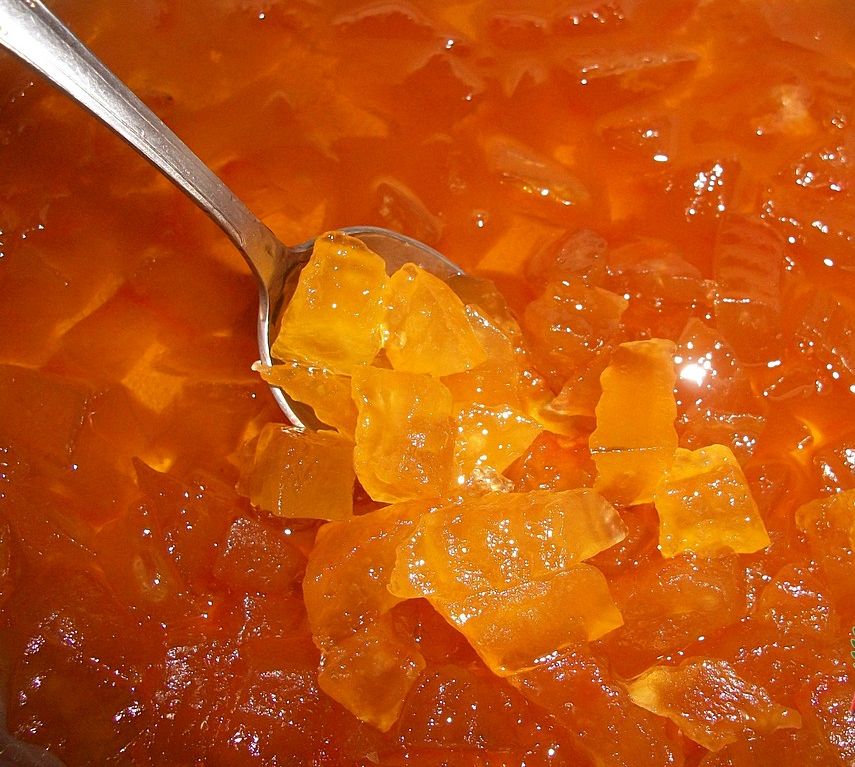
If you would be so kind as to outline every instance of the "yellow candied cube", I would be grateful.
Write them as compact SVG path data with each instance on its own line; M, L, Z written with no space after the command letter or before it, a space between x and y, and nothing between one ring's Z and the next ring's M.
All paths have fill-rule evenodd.
M454 469L458 486L464 486L471 482L474 475L484 471L491 471L499 474L524 453L543 429L540 424L509 406L487 406L480 404L473 404L459 410L455 417Z
M327 368L293 360L270 367L256 362L253 367L267 383L282 389L294 400L310 406L320 421L352 439L354 434L357 416L356 409L351 397L351 382L349 377L337 374Z
M449 489L452 472L453 440L451 394L443 384L428 375L364 366L354 370L352 377L352 395L357 407L358 415L355 437L354 464L357 476L368 494L376 501L389 502L441 496Z
M796 522L798 529L807 534L810 540L828 549L847 547L855 549L855 490L848 490L823 498L818 498L803 505L796 511Z
M474 403L485 405L508 405L520 409L524 404L523 378L525 374L524 367L527 361L518 345L519 339L508 333L494 319L475 307L468 305L464 308L470 325L485 351L486 357L485 361L471 369L443 377L442 381L450 389L455 404Z
M612 599L603 575L596 568L580 563L622 540L627 531L617 511L592 489L581 489L561 492L493 493L438 509L421 517L409 538L400 543L387 589L400 598L425 597L446 620L463 634L495 674L508 675L532 666L537 659L580 639L592 640L621 625L622 617Z
M318 677L319 687L362 721L367 722L385 732L397 721L407 694L426 664L415 639L400 628L389 615L384 615L341 642L323 650Z
M333 520L346 519L352 516L354 476L353 463L353 443L333 431L311 431L268 423L260 433L252 464L242 476L239 489L249 497L252 503L268 512L281 517Z
M783 728L801 728L802 722L798 712L774 702L766 690L740 677L726 661L712 658L699 657L689 659L677 667L654 666L629 683L628 689L633 702L647 710L672 720L685 736L713 752L758 733L766 735Z
M652 502L654 491L663 473L671 464L678 441L674 423L677 413L674 391L676 376L673 359L675 346L670 340L650 339L620 344L613 353L611 361L601 375L602 394L595 409L596 427L588 442L597 471L595 488L610 500L623 506Z
M486 360L486 352L471 326L463 303L447 284L413 264L406 264L390 278L389 331L389 336L385 349L388 359L395 370L413 373L428 374L438 377L449 375L474 368Z
M659 546L664 557L672 557L682 552L690 551L704 556L728 550L738 553L751 553L768 546L770 542L766 529L741 468L731 449L723 445L711 445L694 451L678 448L671 466L663 477L655 492L655 505L660 519Z
M459 603L448 603L435 598L431 600L446 620L460 631L493 672L502 677L535 667L538 660L579 640L593 641L623 624L623 619L609 591L606 579L600 571L591 565L579 564L548 578L531 580L510 589L484 592L474 595Z
M440 509L421 518L411 536L398 546L395 565L388 585L391 593L404 598L435 597L447 603L463 601L482 592L507 590L560 573L623 540L627 529L615 509L594 490L583 488L577 490L518 493L492 493Z
M361 241L339 232L331 232L316 239L311 258L300 274L297 287L284 313L280 330L272 348L272 357L281 360L299 359L313 362L339 373L347 374L357 365L371 363L383 345L386 323L388 280L383 259L365 246Z

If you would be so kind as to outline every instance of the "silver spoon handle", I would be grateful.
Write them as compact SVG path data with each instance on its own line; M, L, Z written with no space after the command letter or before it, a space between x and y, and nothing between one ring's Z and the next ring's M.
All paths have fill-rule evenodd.
M185 144L147 107L54 15L38 0L0 0L0 43L27 63L92 113L145 156L196 202L217 223L236 245L266 286L275 274L275 262L283 248L273 234Z

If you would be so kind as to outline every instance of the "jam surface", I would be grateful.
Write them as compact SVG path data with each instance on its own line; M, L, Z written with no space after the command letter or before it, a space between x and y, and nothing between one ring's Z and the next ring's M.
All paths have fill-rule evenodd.
M637 0L370 2L56 0L51 6L286 242L296 243L351 223L386 226L425 241L480 278L451 286L468 315L414 271L390 278L409 308L395 316L384 365L366 366L383 344L368 316L362 345L342 342L335 313L293 331L336 361L322 368L294 358L261 374L300 393L337 430L295 440L256 371L256 286L239 256L214 225L111 133L10 58L0 60L0 711L0 755L30 765L46 750L66 765L591 765L732 767L855 764L855 680L849 640L855 621L855 15L848 0ZM408 455L417 472L377 458L390 445ZM460 504L437 466L444 461L463 479ZM300 478L270 485L282 465L309 467Z

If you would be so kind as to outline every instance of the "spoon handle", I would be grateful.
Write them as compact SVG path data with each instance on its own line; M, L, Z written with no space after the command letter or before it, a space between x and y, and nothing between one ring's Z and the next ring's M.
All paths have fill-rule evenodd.
M38 0L0 0L0 43L43 75L56 86L86 108L145 156L187 194L221 227L242 253L265 286L270 284L276 272L276 261L284 256L282 245L273 234L185 144L145 105L54 15Z

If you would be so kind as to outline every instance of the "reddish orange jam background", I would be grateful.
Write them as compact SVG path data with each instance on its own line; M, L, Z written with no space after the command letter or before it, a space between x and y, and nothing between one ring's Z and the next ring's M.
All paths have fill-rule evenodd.
M691 560L664 560L656 549L657 519L650 505L622 512L631 535L594 561L607 577L626 624L568 660L562 683L575 689L575 705L558 717L489 673L466 643L420 600L403 607L428 664L388 734L362 723L317 689L318 656L306 624L300 581L318 523L275 519L253 510L235 491L243 445L280 414L254 373L256 288L243 262L213 224L114 136L11 59L0 60L0 666L7 729L18 739L45 747L67 764L236 765L654 765L653 747L622 732L623 683L656 662L700 655L719 658L801 716L802 728L754 734L711 754L667 725L675 765L855 765L855 720L847 713L855 688L848 636L855 619L855 556L845 547L824 551L795 529L795 509L814 497L855 489L855 11L850 0L516 0L345 3L331 0L67 0L52 4L78 33L288 243L340 226L378 223L428 241L464 267L494 278L520 317L566 267L630 299L620 338L670 337L687 350L686 322L693 317L709 329L710 357L677 361L680 445L730 444L742 464L773 544L757 554L726 557L700 572ZM579 417L576 438L542 438L510 472L521 489L572 487L592 481L586 438L594 422ZM586 354L603 342L592 329L530 312L524 327L556 394L568 371L550 368L550 344L572 335ZM35 751L9 744L11 763L31 764ZM598 255L587 262L573 249L581 240Z

